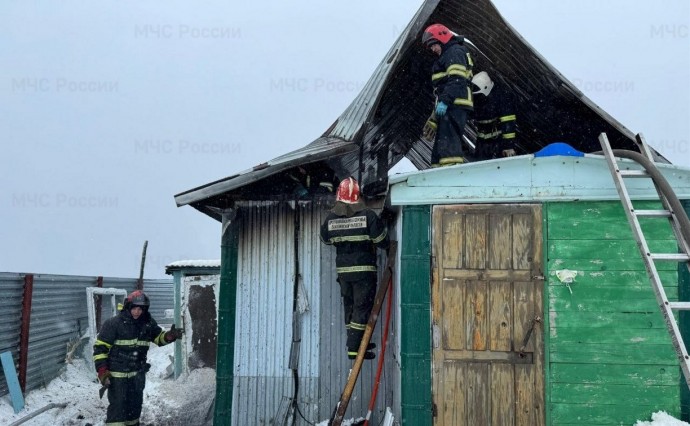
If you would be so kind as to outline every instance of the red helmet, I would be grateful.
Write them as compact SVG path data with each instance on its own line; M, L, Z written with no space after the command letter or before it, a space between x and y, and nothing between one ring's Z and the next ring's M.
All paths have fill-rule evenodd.
M357 182L354 178L350 177L343 180L339 185L336 195L336 200L344 203L351 204L358 202L360 193L359 186Z
M425 30L422 37L422 42L426 49L427 48L436 43L446 44L453 36L453 33L445 26L441 24L433 24L428 27Z
M149 307L150 303L148 296L144 292L140 290L136 290L129 294L125 299L124 308L128 310L135 306L139 306L146 310Z

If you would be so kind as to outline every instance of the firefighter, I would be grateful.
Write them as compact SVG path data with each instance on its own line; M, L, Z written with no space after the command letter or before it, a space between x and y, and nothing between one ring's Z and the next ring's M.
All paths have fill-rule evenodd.
M386 226L376 213L366 207L360 197L359 184L351 176L339 184L336 194L336 203L321 226L320 235L323 243L336 246L336 264L337 280L340 286L345 315L344 319L347 332L347 355L349 359L355 359L372 309L376 293L377 271L377 263L376 248L387 249L389 242ZM371 350L375 348L375 344L369 344L364 359L372 359L376 356Z
M467 118L467 114L473 110L473 98L470 83L472 76L473 61L462 37L456 36L446 27L440 24L434 24L425 29L422 39L423 46L438 56L432 67L432 74L431 78L436 97L435 114L434 122L429 124L437 126L431 158L432 167L444 166L458 164L465 162L463 151L462 139Z
M478 73L473 77L472 82L475 87L475 100L474 118L477 129L476 147L474 156L476 160L488 160L494 158L515 156L516 124L515 104L512 93L501 85L494 83L487 72L483 71Z
M139 425L139 419L142 407L146 373L151 365L146 362L148 349L151 342L159 346L163 346L175 341L182 336L183 330L172 327L170 331L163 331L149 313L148 309L150 304L148 296L142 290L137 290L127 296L122 310L114 317L106 321L101 328L93 348L93 358L100 383L108 390L109 405L107 411L106 425Z

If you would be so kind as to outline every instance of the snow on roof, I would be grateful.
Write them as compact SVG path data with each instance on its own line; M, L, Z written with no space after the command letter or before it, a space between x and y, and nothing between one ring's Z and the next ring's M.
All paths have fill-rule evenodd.
M219 259L213 259L211 260L184 260L176 261L166 265L166 269L177 268L219 268L221 264Z

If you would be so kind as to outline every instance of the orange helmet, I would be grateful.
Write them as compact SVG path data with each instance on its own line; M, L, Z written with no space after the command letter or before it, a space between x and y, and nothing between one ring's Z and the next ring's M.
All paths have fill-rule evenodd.
M441 24L433 24L428 27L425 30L422 37L422 42L425 48L428 48L432 45L436 43L440 43L445 45L453 36L453 33L445 26Z
M357 182L354 178L350 177L345 179L339 184L336 195L336 200L344 203L351 204L355 203L359 201L360 190Z

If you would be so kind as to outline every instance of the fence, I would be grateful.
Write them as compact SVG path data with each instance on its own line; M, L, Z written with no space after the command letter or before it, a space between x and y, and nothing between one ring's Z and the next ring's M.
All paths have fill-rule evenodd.
M88 318L85 288L98 286L124 289L128 292L137 288L137 278L117 278L15 273L0 272L0 353L11 350L25 392L44 386L59 375L64 366L69 344L79 341L88 328ZM171 321L165 318L165 309L173 309L173 280L154 280L144 279L144 289L151 300L150 313L160 323L165 324ZM0 368L0 397L9 393L4 374ZM29 321L21 320L26 306ZM103 310L103 321L109 317L108 309ZM24 301L24 294L29 299Z

